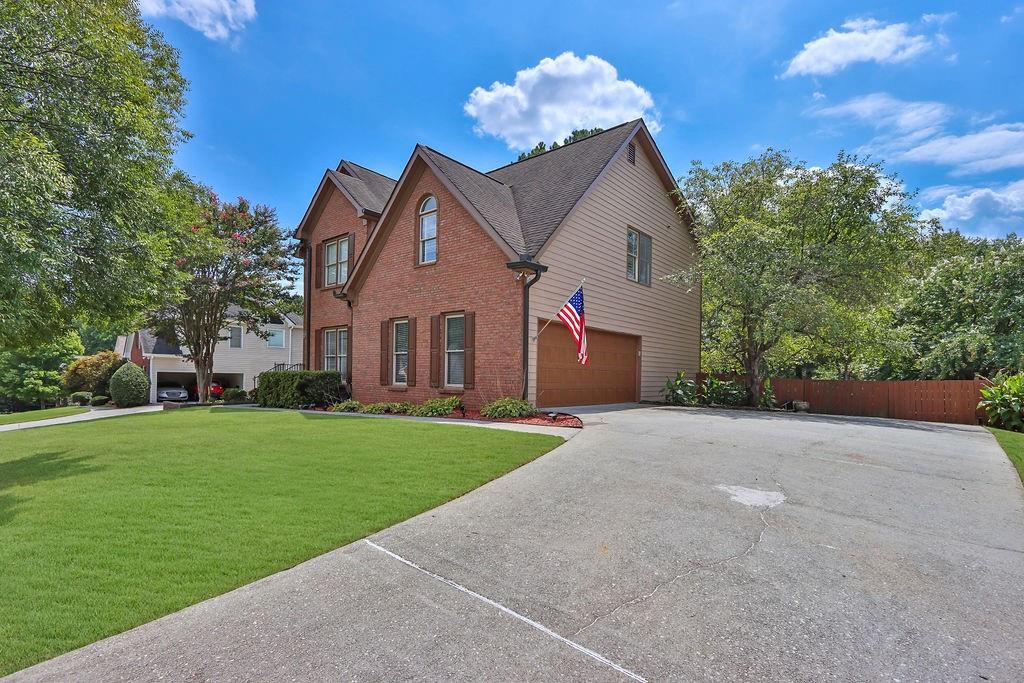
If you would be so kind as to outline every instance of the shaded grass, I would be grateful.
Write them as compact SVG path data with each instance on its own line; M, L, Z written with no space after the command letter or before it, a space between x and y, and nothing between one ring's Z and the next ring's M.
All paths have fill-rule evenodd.
M1023 483L1024 481L1024 433L1020 433L996 428L989 428L1007 455L1012 464L1014 465Z
M306 415L292 412L192 409L122 417L0 434L0 676L227 591L363 537L448 501L541 455L562 442L558 437L480 428L401 421Z
M67 407L62 407L6 414L0 414L0 425L35 421L73 415L88 412L89 408L76 406L71 406Z

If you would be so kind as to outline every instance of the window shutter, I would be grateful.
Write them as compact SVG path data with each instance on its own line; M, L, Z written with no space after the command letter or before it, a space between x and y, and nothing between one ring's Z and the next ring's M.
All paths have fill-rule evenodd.
M314 357L311 364L311 369L321 369L323 364L323 349L324 329L318 329L315 334L314 347Z
M407 386L412 387L416 386L416 317L408 317L408 342L407 346L408 350L407 361Z
M347 268L348 278L351 278L354 266L355 254L355 235L351 233L348 237L348 266Z
M380 340L381 344L380 348L381 352L380 357L380 384L385 386L390 384L390 367L391 363L390 336L391 320L383 320L381 323L381 336Z
M316 245L314 264L313 265L315 277L315 286L320 289L324 284L324 244L322 242Z
M351 326L345 329L345 372L343 378L346 383L351 389L352 365L352 329ZM339 347L340 345L340 338L339 340Z
M464 312L464 352L465 366L463 387L466 389L472 389L475 385L475 312Z
M639 248L639 282L647 285L651 284L652 254L652 240L650 236L646 235L640 235Z
M440 344L441 316L437 315L433 315L430 320L431 321L430 338L430 386L435 388L440 386L441 365L441 348Z

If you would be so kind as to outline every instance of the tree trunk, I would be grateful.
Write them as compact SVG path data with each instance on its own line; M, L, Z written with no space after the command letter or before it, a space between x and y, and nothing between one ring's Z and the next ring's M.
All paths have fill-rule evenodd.
M212 377L212 359L204 355L202 358L196 358L194 362L197 380L197 389L198 399L200 403L208 403L210 399L210 388Z

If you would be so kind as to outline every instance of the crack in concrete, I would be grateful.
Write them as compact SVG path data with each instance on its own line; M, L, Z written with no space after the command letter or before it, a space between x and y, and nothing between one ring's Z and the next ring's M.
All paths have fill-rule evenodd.
M658 583L653 589L648 592L621 603L611 610L598 615L589 623L575 631L571 637L577 636L589 629L599 622L612 616L621 610L644 602L651 598L663 588L670 586L680 579L685 577L697 571L713 569L730 562L744 558L753 551L762 541L766 532L771 526L766 516L766 510L762 509L759 514L762 525L757 537L741 552L709 563L696 563L688 569L663 582Z

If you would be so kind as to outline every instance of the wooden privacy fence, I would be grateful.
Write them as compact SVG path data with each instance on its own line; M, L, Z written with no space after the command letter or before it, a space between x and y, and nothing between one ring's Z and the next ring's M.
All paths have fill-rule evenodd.
M977 407L981 398L980 389L984 384L982 380L865 381L857 380L822 380L773 378L771 382L779 405L796 400L809 402L811 412L829 414L882 417L911 420L966 424L978 424L983 418Z

